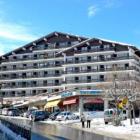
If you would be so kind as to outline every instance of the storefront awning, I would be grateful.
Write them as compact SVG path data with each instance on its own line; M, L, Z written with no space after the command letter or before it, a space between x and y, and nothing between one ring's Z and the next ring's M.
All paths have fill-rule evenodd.
M103 103L105 102L101 99L96 98L92 99L88 98L90 99L86 99L85 98L84 103Z
M67 105L76 103L76 98L72 99L71 99L63 101L63 105Z
M47 108L56 107L60 101L61 100L54 100L56 101L51 101L47 102L47 103L44 108Z

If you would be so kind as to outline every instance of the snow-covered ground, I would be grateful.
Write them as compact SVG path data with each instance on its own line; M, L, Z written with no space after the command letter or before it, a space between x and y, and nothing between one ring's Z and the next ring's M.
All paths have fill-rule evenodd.
M111 123L107 125L104 124L104 119L102 118L94 118L91 122L91 128L82 128L80 120L74 120L58 121L54 121L47 119L49 120L41 121L41 123L57 124L55 125L59 124L66 125L69 127L72 127L86 131L103 135L107 135L106 136L118 138L126 140L140 140L140 119L136 119L137 124L134 124L134 121L132 127L130 124L130 120L128 119L124 121L122 121L122 125L120 126L113 126ZM17 119L21 119L21 117L17 117ZM24 118L22 117L22 119L26 119ZM85 125L86 127L86 122ZM15 116L14 118L16 118Z
M114 126L111 124L105 125L104 122L103 118L96 118L98 119L93 119L91 123L91 128L83 128L81 127L81 123L73 123L72 126L73 127L80 129L84 129L82 130L93 132L99 134L108 136L113 137L119 138L127 140L140 140L140 124L138 118L137 120L137 124L133 124L131 127L130 122L130 120L128 119L122 122L122 126Z
M67 125L71 127L72 127L86 131L87 131L103 135L107 135L106 136L118 138L126 140L140 140L140 120L138 119L136 119L137 124L133 124L131 127L130 122L130 120L128 119L124 121L122 121L122 125L120 126L113 126L111 123L107 125L104 124L104 119L102 118L95 118L97 119L93 119L91 123L91 128L82 128L80 120L75 120L59 121L60 122L56 121L50 121L52 120L43 121L42 123L59 124ZM86 122L85 125L86 127Z

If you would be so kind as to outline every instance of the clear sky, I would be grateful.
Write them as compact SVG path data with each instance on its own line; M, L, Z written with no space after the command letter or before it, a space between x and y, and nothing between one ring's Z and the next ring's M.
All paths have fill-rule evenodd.
M121 42L133 44L139 47L140 45L140 0L0 0L0 55L21 46L49 33L55 31L65 32L74 34L79 35L91 37L98 37Z

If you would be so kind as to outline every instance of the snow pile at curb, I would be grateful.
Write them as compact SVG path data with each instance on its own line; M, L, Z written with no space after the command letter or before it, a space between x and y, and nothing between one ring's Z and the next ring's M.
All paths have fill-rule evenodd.
M0 130L4 133L8 135L6 136L8 136L15 140L25 140L27 139L23 138L19 135L18 135L12 131L7 127L0 123Z

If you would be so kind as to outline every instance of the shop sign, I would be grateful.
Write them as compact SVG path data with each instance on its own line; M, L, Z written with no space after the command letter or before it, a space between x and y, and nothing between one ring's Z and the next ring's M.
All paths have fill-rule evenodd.
M68 97L72 96L74 94L71 92L64 92L62 93L61 94L61 98Z
M96 95L102 93L102 90L80 90L80 94L83 95Z

